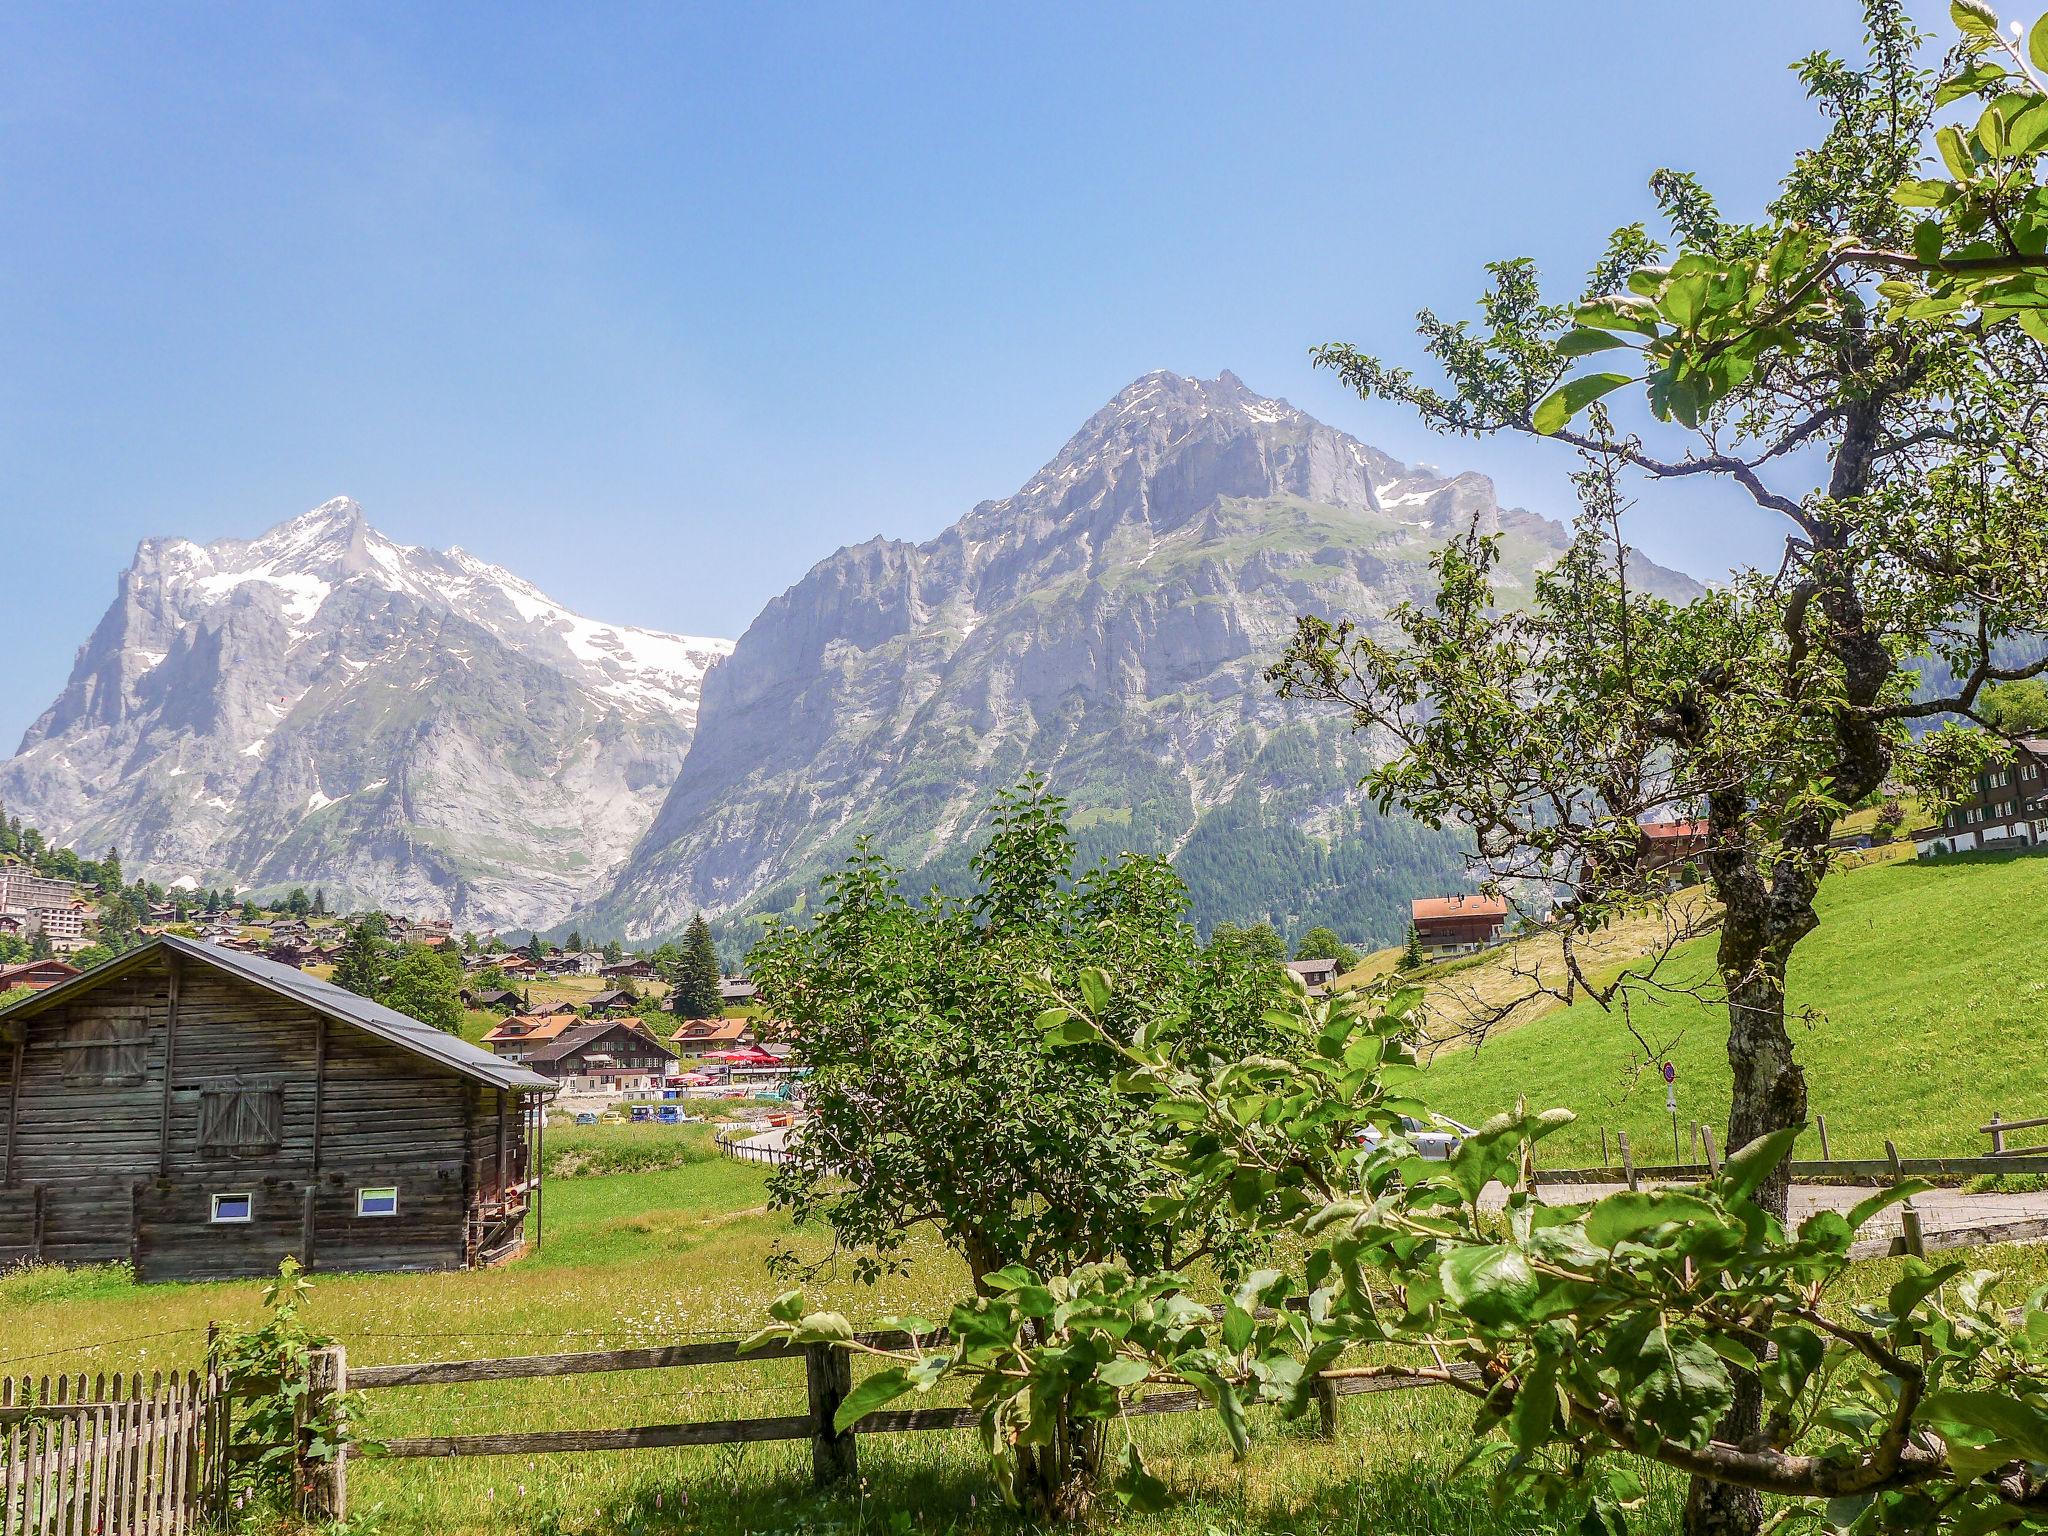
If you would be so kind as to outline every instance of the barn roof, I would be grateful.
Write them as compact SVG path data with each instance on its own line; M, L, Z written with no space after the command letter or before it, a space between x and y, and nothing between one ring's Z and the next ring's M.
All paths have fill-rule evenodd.
M439 1029L288 966L252 954L165 934L5 1010L8 1018L36 1013L137 969L160 954L174 954L292 1000L329 1019L355 1027L453 1071L498 1088L553 1092L557 1085L541 1075L504 1060Z
M556 1061L568 1056L615 1030L623 1029L642 1034L647 1043L673 1057L674 1053L639 1027L641 1021L632 1019L587 1020L526 1055L530 1061Z

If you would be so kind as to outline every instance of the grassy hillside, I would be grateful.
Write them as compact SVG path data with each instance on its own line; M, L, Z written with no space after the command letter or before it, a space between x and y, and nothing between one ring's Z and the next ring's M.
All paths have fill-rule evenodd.
M2048 1056L2040 1049L2048 1016L2048 858L1983 854L1930 862L1887 863L1838 875L1823 889L1821 927L1797 952L1790 979L1795 1047L1807 1074L1813 1111L1826 1115L1835 1155L1880 1155L1887 1136L1907 1155L1988 1151L1988 1139L1974 1133L1995 1109L2009 1119L2048 1115ZM1599 1128L1626 1129L1641 1158L1668 1156L1672 1137L1661 1084L1620 1016L1583 1002L1499 1035L1477 1051L1447 1052L1422 1070L1423 1090L1432 1103L1461 1120L1478 1120L1526 1093L1533 1105L1572 1107L1582 1119L1549 1145L1575 1162L1598 1153ZM1632 1012L1639 1033L1677 1066L1681 1123L1724 1124L1730 1096L1725 1010L1710 1001L1674 993L1637 999ZM1713 937L1683 945L1659 976L1675 986L1713 986Z

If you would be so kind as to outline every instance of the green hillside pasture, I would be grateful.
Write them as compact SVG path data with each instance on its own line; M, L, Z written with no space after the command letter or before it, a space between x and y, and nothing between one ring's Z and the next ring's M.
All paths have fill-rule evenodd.
M1988 1139L1975 1131L1996 1110L2009 1119L2048 1115L2048 1058L2040 1048L2048 1015L2048 857L1977 855L1882 865L1835 876L1821 893L1821 927L1797 950L1789 979L1795 1049L1807 1075L1811 1109L1826 1116L1835 1156L1881 1156L1887 1137L1906 1155L1988 1153ZM1600 1127L1628 1132L1638 1161L1664 1161L1672 1147L1663 1086L1621 1017L1582 1002L1498 1035L1479 1049L1442 1054L1420 1073L1421 1091L1432 1105L1462 1121L1478 1121L1526 1095L1533 1107L1571 1107L1581 1120L1544 1145L1553 1166L1597 1159ZM1675 989L1633 1003L1636 1030L1676 1065L1680 1124L1724 1126L1730 1098L1726 1012L1719 1004ZM1658 977L1672 988L1714 988L1711 935L1680 948ZM1818 1157L1817 1137L1808 1136L1800 1155Z

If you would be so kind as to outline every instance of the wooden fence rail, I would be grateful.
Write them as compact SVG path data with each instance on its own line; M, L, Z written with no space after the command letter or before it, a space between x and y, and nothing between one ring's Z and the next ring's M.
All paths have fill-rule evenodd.
M397 1458L520 1455L806 1440L812 1443L814 1475L822 1484L855 1472L857 1435L971 1429L978 1421L974 1409L962 1407L886 1410L867 1415L851 1432L838 1432L833 1422L839 1403L851 1389L853 1352L847 1345L771 1345L742 1353L738 1339L676 1346L488 1359L451 1360L346 1369L351 1391L372 1392L402 1387L557 1377L592 1373L713 1366L802 1357L806 1365L804 1412L738 1419L575 1429L543 1429L395 1438L382 1442L378 1455ZM1431 1383L1340 1376L1321 1379L1317 1393L1324 1433L1335 1433L1335 1400L1353 1394L1427 1388ZM1157 1391L1132 1400L1128 1412L1142 1416L1198 1411L1209 1405L1200 1391ZM857 1334L856 1343L892 1350L913 1342L912 1336L896 1330ZM924 1335L925 1343L943 1342L943 1335Z

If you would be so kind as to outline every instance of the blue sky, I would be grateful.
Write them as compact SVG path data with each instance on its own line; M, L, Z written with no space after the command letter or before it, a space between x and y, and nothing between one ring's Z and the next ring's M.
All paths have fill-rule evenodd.
M0 629L0 752L55 694L140 537L248 535L341 493L402 542L462 545L518 571L585 613L690 633L736 636L762 604L836 547L878 534L926 538L978 501L1012 491L1112 392L1155 366L1209 376L1223 367L1402 457L1494 473L1508 501L1567 513L1566 457L1541 446L1433 440L1395 409L1361 404L1307 364L1311 344L1341 338L1413 359L1409 316L1422 305L1463 313L1488 258L1527 253L1567 280L1584 270L1604 230L1645 213L1644 177L1664 163L1697 169L1736 211L1756 207L1813 121L1786 64L1813 47L1854 45L1850 4L1071 5L402 6L358 3L279 6L21 5L0 14L0 516L10 573ZM1770 529L1732 502L1660 496L1637 515L1636 538L1653 556L1707 576L1769 549Z

